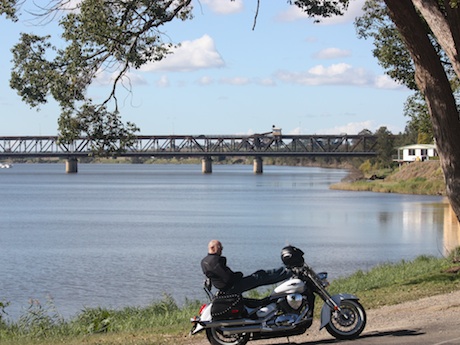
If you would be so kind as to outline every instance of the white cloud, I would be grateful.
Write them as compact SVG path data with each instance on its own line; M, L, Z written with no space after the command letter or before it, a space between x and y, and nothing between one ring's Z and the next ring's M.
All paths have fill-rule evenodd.
M288 132L290 133L287 134L292 135L299 135L303 134L302 131L301 127L297 127L295 128Z
M220 55L217 51L212 38L207 35L205 35L198 39L190 41L183 41L180 46L164 59L158 62L154 62L147 64L141 68L142 71L151 72L162 71L185 72L203 69L222 67L225 63Z
M257 80L257 82L259 85L268 86L272 86L276 85L276 82L271 78L265 78Z
M355 68L350 65L343 63L338 64L334 64L328 67L321 65L317 65L305 72L293 72L281 71L275 74L277 78L283 81L295 84L308 85L373 85L373 76L362 68Z
M304 12L303 12L297 7L293 5L286 10L278 14L278 15L275 19L280 22L292 22L294 21L308 19L308 15Z
M251 83L251 81L249 78L243 77L234 77L232 78L223 78L219 81L223 84L236 85L247 85Z
M314 43L318 42L318 37L314 36L309 36L305 38L305 42L310 43Z
M249 129L245 132L239 132L233 134L240 136L251 135L252 135L256 133L253 129Z
M204 76L200 78L197 83L200 85L209 85L214 83L214 79L212 77L206 76Z
M314 18L321 21L319 24L326 25L333 25L353 22L356 17L360 16L362 12L361 8L363 7L365 0L355 0L350 2L348 9L343 16L335 16L328 18ZM309 19L309 16L295 5L291 5L287 10L280 13L276 18L277 21L284 22L293 22L293 21Z
M167 76L164 75L162 76L157 80L156 85L160 87L166 87L170 86L170 84L169 80Z
M396 90L401 89L405 89L405 86L396 82L386 75L375 76L374 73L363 68L354 67L345 63L339 63L328 66L322 65L317 65L306 71L301 72L279 71L275 74L275 77L280 80L289 83L311 86L326 85L341 85L364 86L373 87L379 89Z
M105 72L107 71L100 70L100 72L96 74L95 86L103 86L112 85L115 80L119 75L119 71L115 71L111 73ZM148 84L144 77L137 73L127 72L121 79L121 83L127 86L140 85L144 85Z
M79 8L76 8L81 4L82 0L68 0L61 3L57 4L57 7L61 10L68 11L72 11L78 13L80 12Z
M400 89L405 87L392 79L387 75L380 75L382 76L377 76L375 79L375 85L377 88L384 89Z
M322 65L318 65L310 69L309 72L310 73L314 75L321 76L335 76L344 74L351 69L351 66L347 64L343 63L338 63L340 64L334 64L329 67L325 67Z
M345 125L333 127L334 128L329 128L318 131L318 134L335 134L340 133L353 134L357 134L363 130L363 129L367 129L373 132L375 131L373 122L369 120L368 121L358 122L352 122Z
M95 84L93 85L100 86L105 86L110 85L113 81L111 74L106 72L102 70L99 70L96 74L95 80Z
M363 12L362 13L362 8L364 4L365 0L356 0L354 1L350 1L348 9L344 15L342 16L336 16L324 19L322 19L320 24L325 25L334 25L346 23L350 23L354 22L355 18L361 16Z
M200 0L200 3L207 5L214 13L221 14L229 14L241 12L244 8L242 0L228 1L230 0Z
M144 77L137 73L133 73L129 72L124 76L123 75L122 82L124 84L129 83L129 85L144 85L148 84ZM112 76L112 78L114 78L119 74L114 73Z
M338 48L328 48L320 51L315 54L314 55L315 58L320 59L330 59L341 58L351 56L351 51L347 50L343 50Z

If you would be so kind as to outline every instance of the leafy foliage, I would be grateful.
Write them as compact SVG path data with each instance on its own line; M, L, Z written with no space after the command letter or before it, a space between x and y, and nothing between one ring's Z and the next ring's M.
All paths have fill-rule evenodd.
M410 118L406 127L406 131L416 133L417 137L417 143L424 144L429 144L433 143L434 136L433 131L433 127L431 121L430 115L425 101L422 95L418 92L408 98L405 104L404 112L406 116Z
M3 14L9 19L14 20L12 21L17 21L16 10L16 9L18 5L18 0L1 0L0 3L0 15Z
M307 13L312 17L329 17L337 15L343 15L348 8L349 0L293 0L295 1L290 0L289 3L295 5Z
M59 119L59 127L61 134L60 143L70 144L79 137L80 133L85 133L92 138L93 147L90 148L94 154L100 156L113 156L124 151L128 147L132 146L134 138L134 133L139 130L134 124L129 122L125 125L122 123L121 118L117 111L111 112L107 111L105 105L97 106L86 103L77 111L76 115L69 111L65 110L61 115Z
M392 163L392 158L394 151L394 138L391 132L386 128L388 127L383 126L378 129L375 134L377 137L377 145L376 149L377 155L377 163L382 167L389 167Z
M48 102L49 97L55 99L61 107L61 115L59 121L59 130L63 141L70 142L82 134L101 139L101 146L96 148L96 153L112 150L114 146L109 141L120 140L115 146L118 148L127 141L125 139L139 130L134 124L121 122L118 109L117 88L121 85L129 90L129 71L140 67L149 62L158 62L171 53L173 43L163 41L162 26L174 19L186 20L191 18L191 0L167 1L127 0L84 0L77 2L76 8L69 8L72 2L68 0L52 0L46 9L36 15L42 18L53 18L59 15L60 19L59 24L65 45L62 49L52 44L52 37L23 33L18 44L13 47L13 70L11 75L10 86L18 92L24 102L35 108ZM95 79L112 72L114 73L112 88L107 98L99 104L94 104L88 93L90 85ZM10 18L14 18L15 10L19 5L17 1L2 0L0 13L4 13Z
M413 90L417 90L414 74L414 66L410 55L396 27L389 17L388 11L384 1L378 0L367 0L363 8L364 14L355 21L358 37L366 39L372 38L374 45L373 55L378 59L379 63L385 70L385 71L391 78Z

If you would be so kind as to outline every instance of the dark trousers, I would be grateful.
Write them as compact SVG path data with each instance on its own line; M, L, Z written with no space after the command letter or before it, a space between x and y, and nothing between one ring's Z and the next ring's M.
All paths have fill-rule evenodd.
M289 278L292 276L292 272L284 267L281 267L277 269L267 270L260 270L255 272L248 276L244 277L231 288L227 293L242 293L260 286L274 284L280 282Z

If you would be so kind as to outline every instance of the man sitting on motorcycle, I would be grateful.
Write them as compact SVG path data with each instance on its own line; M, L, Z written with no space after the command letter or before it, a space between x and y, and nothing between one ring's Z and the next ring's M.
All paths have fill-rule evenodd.
M220 241L216 240L211 240L208 245L208 254L201 262L201 266L204 274L210 279L213 286L219 290L228 293L242 293L257 287L277 283L287 279L292 276L292 272L285 267L281 267L277 269L267 270L259 270L248 276L243 276L242 272L234 272L227 266L226 257L222 256L223 247Z

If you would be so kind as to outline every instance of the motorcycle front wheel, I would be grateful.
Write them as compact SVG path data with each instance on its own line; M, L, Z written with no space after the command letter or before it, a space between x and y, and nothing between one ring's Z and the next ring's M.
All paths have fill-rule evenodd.
M342 300L340 306L340 311L331 311L331 320L326 326L327 332L334 337L341 340L348 340L357 338L361 334L365 327L366 323L366 314L363 306L357 300Z
M217 328L209 328L211 329L206 329L206 333L208 341L213 345L245 345L249 341L250 335L249 333L245 333L229 335L225 335Z

